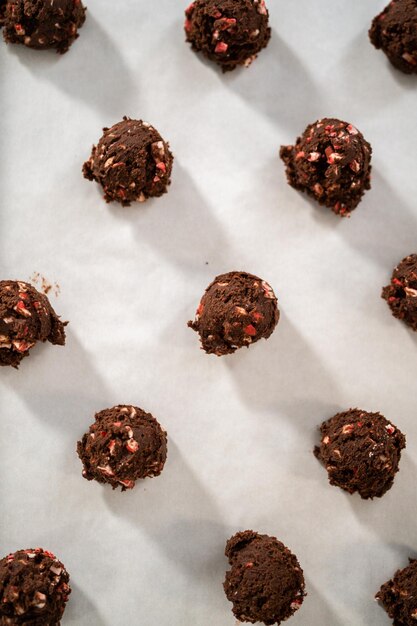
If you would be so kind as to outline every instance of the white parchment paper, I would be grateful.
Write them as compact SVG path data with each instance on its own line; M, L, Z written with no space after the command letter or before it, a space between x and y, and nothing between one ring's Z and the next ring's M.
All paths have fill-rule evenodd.
M292 626L385 626L391 622L372 599L378 587L417 553L416 502L417 425L416 336L392 317L379 295L396 262L417 249L416 164L416 79L402 76L368 43L367 28L385 3L378 0L269 0L272 41L250 68L224 76L189 50L182 32L184 5L176 0L89 0L87 20L70 52L63 57L0 44L0 93L1 277L27 280L35 270L61 286L60 296L50 298L59 315L69 320L67 347L38 346L17 371L2 368L0 403L0 553L40 545L57 553L70 571L73 591L63 622L69 626L234 626L234 619L222 590L225 540L237 530L251 528L277 536L296 553L306 574L308 595ZM350 219L342 220L287 187L278 146L292 142L307 124L322 116L337 116L358 126L374 148L373 188ZM311 454L320 421L351 406L380 411L407 433L408 444L393 489L380 500L364 502L328 485L326 472ZM93 420L94 411L119 403L134 403L153 413L169 432L169 456L163 475L123 494L84 480L74 446ZM163 198L126 209L102 202L99 187L81 178L81 168L102 131L125 115L149 120L169 142L176 157L171 189ZM197 335L186 327L206 286L216 274L236 269L256 273L270 282L278 295L283 316L271 339L221 359L200 352Z

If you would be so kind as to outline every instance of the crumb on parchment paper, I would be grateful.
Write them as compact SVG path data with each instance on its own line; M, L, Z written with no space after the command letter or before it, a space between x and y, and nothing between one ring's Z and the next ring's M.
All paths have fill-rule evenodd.
M56 298L59 296L60 290L60 285L56 282L52 283L42 275L38 271L34 271L29 280L37 286L43 294L48 295L52 291Z

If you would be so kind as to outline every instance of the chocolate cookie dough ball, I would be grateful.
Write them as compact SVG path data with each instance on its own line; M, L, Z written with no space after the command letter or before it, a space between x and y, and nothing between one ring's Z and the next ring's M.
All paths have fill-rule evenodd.
M52 307L47 297L38 291L31 285L25 282L5 280L0 282L0 365L4 366L9 365L17 368L22 359L28 355L31 348L39 341L47 341L56 345L65 345L65 332L64 328L67 322L61 322Z
M86 10L80 0L7 0L4 6L4 38L6 42L23 44L29 47L41 50L54 48L61 54L66 52L75 39L79 36L77 31L84 23Z
M20 550L0 560L0 624L15 626L19 625L30 626L59 626L71 590L69 586L69 576L63 564L51 552L38 548L33 549Z
M357 207L365 191L370 189L371 158L372 150L370 145L353 125L336 119L324 118L308 126L301 137L298 137L295 146L281 146L280 155L285 164L288 183L294 188L309 194L320 204L331 208L333 212L341 216L346 216Z
M382 296L387 302L392 312L393 316L403 321L415 331L417 331L417 254L412 254L402 260L400 264L394 269L390 284L382 289Z
M249 66L260 51L267 46L271 33L268 23L269 16L264 0L196 0L186 9L185 31L187 40L195 51L203 53L206 57L220 66L224 72L235 69L239 65Z
M405 448L405 437L398 428L378 413L370 413L355 408L338 414L321 424L321 444L314 449L315 456L320 460L327 470L330 484L337 486L350 493L358 492L361 497L365 499L383 496L392 486L398 467L401 455L401 450Z
M83 173L85 178L98 182L104 188L104 197L107 202L116 201L125 206L134 201L144 202L150 197L158 197L166 193L170 180L173 162L173 156L169 149L169 144L165 142L154 127L145 122L124 117L122 121L109 128L103 128L104 133L97 146L93 146L91 157L83 166Z
M224 589L227 597L233 604L233 612L238 621L255 623L261 622L267 625L279 624L290 617L301 607L305 594L305 584L303 572L297 559L286 546L274 537L248 530L236 534L227 542L225 553L232 568L226 574Z
M370 39L373 45L378 49L382 49L392 64L398 69L407 74L417 73L417 0L392 0L384 10L379 15L374 18L369 33Z
M84 466L83 475L87 480L95 480L101 483L108 483L114 489L120 486L122 491L133 488L138 479L157 476L162 472L167 456L167 438L166 433L155 418L150 414L137 407L129 405L119 405L112 408L103 410L95 415L95 422L91 425L89 430L77 444L77 452Z
M410 566L396 572L393 578L381 586L381 588L375 597L381 604L389 616L393 621L394 626L415 626L417 618L417 561L410 558Z
M189 321L188 326L199 333L203 349L209 354L213 353L219 356L232 353L244 346L248 346L262 338L266 339L272 334L279 320L279 313L276 296L269 284L254 275L243 272L230 272L216 277L206 290L197 309L195 321Z

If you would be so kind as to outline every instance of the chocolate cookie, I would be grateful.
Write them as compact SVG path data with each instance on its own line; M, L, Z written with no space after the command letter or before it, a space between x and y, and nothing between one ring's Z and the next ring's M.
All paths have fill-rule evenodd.
M417 618L417 560L409 559L410 565L403 569L396 572L393 578L381 586L381 588L375 597L380 602L391 619L392 617L394 626L415 626Z
M244 346L248 346L262 338L266 339L272 334L279 320L279 312L277 304L277 299L270 285L261 279L251 274L243 272L230 272L216 277L206 290L197 309L195 321L189 321L188 326L199 333L203 349L208 354L212 353L218 356L232 353Z
M80 0L7 0L3 11L4 15L4 38L7 43L19 43L40 50L54 48L61 54L66 52L75 39L79 36L77 31L84 23L86 10Z
M303 572L297 559L286 546L274 537L248 530L236 534L227 542L225 553L232 568L226 574L224 589L227 597L233 604L233 613L238 620L254 623L261 622L267 625L279 624L293 615L300 607L305 596L305 584Z
M399 429L378 413L371 413L356 409L351 409L345 412L339 413L322 424L320 428L321 434L321 444L314 449L315 455L327 469L330 484L335 485L350 493L358 492L361 497L365 499L383 496L392 486L398 467L401 455L401 450L405 448L405 437Z
M266 47L271 35L271 30L268 25L269 16L264 0L195 0L185 11L186 16L185 25L186 39L196 52L202 52L206 57L220 66L224 72L235 69L239 65L248 66L262 49Z
M417 331L417 254L412 254L402 260L393 272L390 285L383 288L382 292L382 296L387 302L392 312L393 316L403 321L415 331Z
M83 166L83 173L85 178L97 181L103 188L106 202L116 201L127 207L134 201L143 202L150 197L157 197L167 192L173 164L173 156L169 149L169 144L165 142L154 127L145 122L124 117L122 121L109 128L103 128L104 133L97 146L93 146L91 157Z
M103 410L95 415L95 422L91 425L89 430L77 444L77 452L84 466L83 475L87 480L95 480L101 483L109 483L113 489L121 486L122 491L133 488L138 479L157 476L162 472L167 456L167 438L166 433L154 417L150 414L137 407L129 405L119 405L112 408Z
M359 131L352 125L337 119L324 118L308 126L301 137L298 137L295 146L281 146L280 155L285 164L288 183L293 187L309 194L320 204L331 208L333 212L341 216L346 216L357 207L365 191L370 189L371 158L372 150L370 145Z
M377 49L382 49L392 64L398 69L407 74L417 73L417 0L392 0L384 10L379 15L374 18L372 25L369 31L369 36L372 43Z
M10 365L17 368L22 359L29 354L30 349L39 341L47 341L56 345L65 345L65 332L64 328L67 322L61 322L52 307L47 297L38 291L31 285L25 282L5 280L0 282L0 365Z
M69 576L64 566L52 553L41 548L20 550L0 560L0 624L14 626L20 625L29 626L59 626L71 590L69 586Z

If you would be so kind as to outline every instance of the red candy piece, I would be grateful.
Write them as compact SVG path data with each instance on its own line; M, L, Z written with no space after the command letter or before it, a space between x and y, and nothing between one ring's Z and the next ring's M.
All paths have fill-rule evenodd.
M134 481L126 479L127 480L121 480L118 482L128 489L132 489L135 485Z
M215 52L223 54L227 52L228 46L229 45L223 42L219 42L216 46L215 48Z

